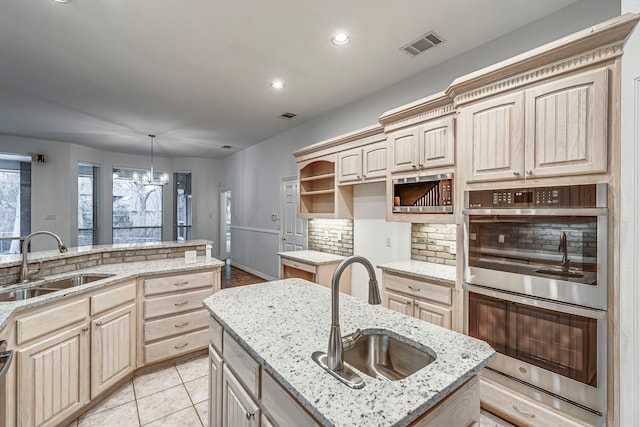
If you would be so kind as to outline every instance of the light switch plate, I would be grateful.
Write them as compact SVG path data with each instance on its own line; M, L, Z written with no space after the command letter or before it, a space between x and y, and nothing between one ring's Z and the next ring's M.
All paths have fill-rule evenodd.
M449 247L449 252L452 254L456 254L457 245L456 242L450 242Z

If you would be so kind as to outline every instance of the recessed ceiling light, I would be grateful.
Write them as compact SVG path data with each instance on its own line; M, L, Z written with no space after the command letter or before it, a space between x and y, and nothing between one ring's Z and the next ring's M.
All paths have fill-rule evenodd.
M271 83L271 87L275 89L283 89L285 86L284 82L283 82L279 80L276 80Z
M342 46L347 44L351 41L349 35L343 32L339 32L334 35L331 40L335 45Z
M54 0L55 2L62 3L67 3L71 0Z

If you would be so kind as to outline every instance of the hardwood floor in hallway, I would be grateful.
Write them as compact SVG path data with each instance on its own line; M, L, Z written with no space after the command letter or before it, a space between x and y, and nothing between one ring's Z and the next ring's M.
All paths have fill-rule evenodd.
M253 284L266 282L266 280L235 267L231 266L230 260L226 260L226 265L221 270L221 287L224 288L240 286Z

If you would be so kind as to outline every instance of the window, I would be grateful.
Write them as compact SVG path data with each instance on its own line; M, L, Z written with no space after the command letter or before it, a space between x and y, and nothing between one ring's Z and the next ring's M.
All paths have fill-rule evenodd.
M190 241L192 238L192 202L191 179L191 172L180 172L174 174L175 190L175 209L176 219L175 240L180 241Z
M78 168L78 246L88 246L96 244L97 219L97 201L98 197L97 190L97 179L99 167L92 165L79 163Z
M21 240L31 232L31 157L26 155L0 153L0 253L13 254L21 252Z
M142 170L117 168L113 170L113 194L112 198L113 204L113 243L133 243L158 242L162 240L162 202L163 186L134 184L132 177L135 172L142 177L147 171ZM154 173L159 178L162 173L158 171Z

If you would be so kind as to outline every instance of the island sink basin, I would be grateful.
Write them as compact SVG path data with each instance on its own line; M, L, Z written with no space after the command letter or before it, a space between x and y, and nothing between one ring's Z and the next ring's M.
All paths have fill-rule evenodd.
M433 362L437 357L411 344L402 341L385 332L357 332L343 338L343 357L345 362L367 375L377 379L394 381L404 379Z

